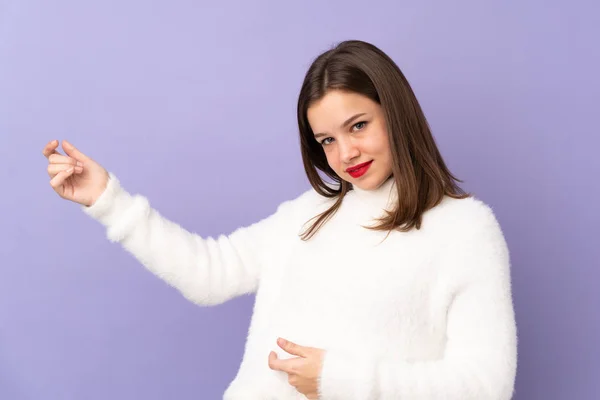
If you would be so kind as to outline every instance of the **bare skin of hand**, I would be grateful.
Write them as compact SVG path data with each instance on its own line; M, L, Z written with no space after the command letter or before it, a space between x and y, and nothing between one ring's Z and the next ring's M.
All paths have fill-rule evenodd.
M288 382L309 399L314 400L318 400L318 379L321 372L325 350L317 348L301 346L281 338L279 338L277 342L280 347L288 353L299 357L287 359L279 359L276 353L272 351L269 355L268 362L270 368L274 370L282 371L288 374Z
M87 206L92 206L106 188L108 182L109 176L108 172L99 164L89 157L84 154L67 141L63 140L62 145L65 155L61 154L57 149L59 144L58 140L54 140L46 144L42 152L49 162L47 169L50 179L50 184L57 194L64 199L69 200Z

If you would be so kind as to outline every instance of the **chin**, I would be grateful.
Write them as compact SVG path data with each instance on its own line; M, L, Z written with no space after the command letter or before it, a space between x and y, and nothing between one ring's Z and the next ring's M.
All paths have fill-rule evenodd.
M382 186L387 180L388 180L389 176L385 178L381 177L370 177L367 179L363 180L357 179L357 182L350 182L354 185L352 186L358 187L363 190L375 190Z
M378 181L374 179L368 179L362 180L358 179L355 181L350 181L354 187L357 187L363 190L373 190L378 189L376 188L380 186L377 183Z

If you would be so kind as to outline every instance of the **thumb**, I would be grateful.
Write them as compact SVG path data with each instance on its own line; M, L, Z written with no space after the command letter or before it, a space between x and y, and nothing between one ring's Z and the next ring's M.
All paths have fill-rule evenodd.
M278 368L279 362L278 357L276 352L272 351L269 353L268 362L268 367L269 365L270 369L277 370Z
M66 140L63 140L62 145L62 147L66 154L74 159L82 161L89 160L89 157L88 157L77 149L75 146Z

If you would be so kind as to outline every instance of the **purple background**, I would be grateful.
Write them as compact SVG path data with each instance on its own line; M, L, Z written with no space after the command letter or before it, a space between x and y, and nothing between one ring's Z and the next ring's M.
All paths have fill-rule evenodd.
M241 358L254 297L246 296L215 307L196 307L145 269L119 247L108 242L101 227L51 190L41 149L50 139L67 139L118 175L127 190L144 194L162 214L204 236L225 233L269 215L279 203L309 188L300 161L295 114L296 98L304 73L314 57L340 40L355 38L373 42L395 59L412 84L451 170L466 181L464 186L493 207L503 227L512 255L514 296L519 334L517 399L599 399L600 383L599 253L598 116L600 109L600 6L591 1L452 1L313 1L292 2L102 1L0 1L0 184L0 398L8 400L35 399L217 399L234 376Z

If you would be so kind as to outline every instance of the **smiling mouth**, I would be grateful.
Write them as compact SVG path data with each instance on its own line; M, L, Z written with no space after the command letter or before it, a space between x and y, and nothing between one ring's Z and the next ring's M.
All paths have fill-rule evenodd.
M346 172L351 173L351 172L355 172L366 166L372 162L372 159L371 161L356 165L357 166L350 167L346 169Z
M370 167L373 161L371 161L366 163L360 164L354 167L352 167L346 170L347 172L352 178L357 179L361 177L366 174Z

